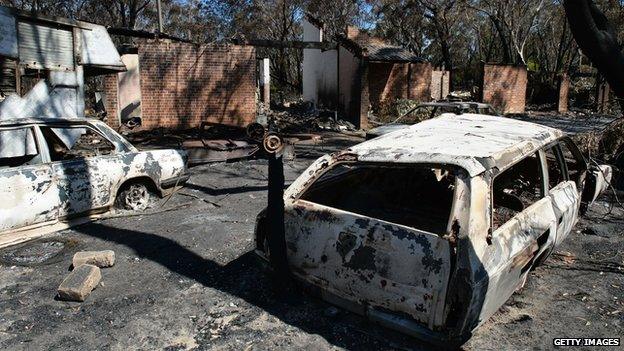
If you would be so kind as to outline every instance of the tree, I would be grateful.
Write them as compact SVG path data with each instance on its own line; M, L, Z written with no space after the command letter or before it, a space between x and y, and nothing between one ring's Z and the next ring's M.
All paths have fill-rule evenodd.
M470 7L486 15L490 20L494 26L498 34L502 49L503 55L503 61L506 63L518 63L527 64L527 45L531 37L542 28L546 28L549 17L545 15L551 12L546 10L548 6L554 6L552 1L540 0L526 0L522 1L508 0L478 0L470 2Z
M592 0L565 0L564 5L569 24L572 32L577 43L583 52L594 64L607 81L613 91L620 99L620 104L624 110L624 55L621 47L618 41L616 32L605 15L596 5Z

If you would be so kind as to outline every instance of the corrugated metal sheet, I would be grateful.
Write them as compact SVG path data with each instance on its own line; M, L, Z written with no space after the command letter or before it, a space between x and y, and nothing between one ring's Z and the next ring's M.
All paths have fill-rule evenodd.
M125 70L124 62L122 62L119 54L105 27L94 24L92 30L81 29L82 39L82 64L85 65L97 67L103 67L112 69L116 68L121 71Z
M74 59L73 36L71 29L60 27L55 27L38 23L34 23L19 21L18 27L20 64L24 64L31 68L64 69L74 69Z
M0 91L6 95L10 93L16 93L16 61L14 60L3 57L0 57Z

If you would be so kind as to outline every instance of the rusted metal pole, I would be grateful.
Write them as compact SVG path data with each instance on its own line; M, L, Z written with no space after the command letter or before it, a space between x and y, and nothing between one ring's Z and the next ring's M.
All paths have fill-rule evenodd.
M284 202L283 198L285 182L283 168L283 156L279 153L269 153L268 203L267 207L268 233L269 258L273 271L276 285L279 290L285 291L290 289L290 271L288 267L284 223Z

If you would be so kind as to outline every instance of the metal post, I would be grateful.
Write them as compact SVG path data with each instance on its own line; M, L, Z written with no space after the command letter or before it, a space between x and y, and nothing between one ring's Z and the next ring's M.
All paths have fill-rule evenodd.
M292 292L294 287L291 279L287 256L287 250L285 234L284 212L285 208L284 199L284 187L285 181L283 163L283 147L282 140L274 131L273 124L269 122L269 131L263 141L263 146L268 155L268 195L267 214L268 226L267 237L269 253L269 260L273 269L272 275L274 286L278 294L288 295Z
M289 273L286 250L284 220L284 212L283 189L284 185L283 162L283 157L279 154L273 153L269 155L269 175L267 216L268 218L268 242L270 254L270 259L274 273L279 280L284 280L288 279Z
M157 4L158 22L158 32L161 33L163 32L162 16L161 5L161 0L157 0Z

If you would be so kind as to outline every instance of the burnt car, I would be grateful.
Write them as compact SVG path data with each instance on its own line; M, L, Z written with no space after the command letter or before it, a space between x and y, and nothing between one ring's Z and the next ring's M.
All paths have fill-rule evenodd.
M284 239L288 270L297 281L329 302L364 316L387 327L446 346L461 344L505 302L525 281L530 270L548 257L570 233L577 220L581 203L592 203L611 178L611 166L590 167L573 142L559 130L531 123L501 117L471 114L455 115L447 114L354 146L344 151L317 159L284 193ZM270 262L268 220L264 211L258 217L256 228L256 254Z
M102 121L74 118L69 119L21 119L0 121L0 224L0 237L6 233L31 229L110 209L113 205L132 210L143 210L148 206L150 194L165 195L189 179L184 152L176 150L140 151Z
M435 102L423 103L418 105L391 122L371 129L366 134L367 140L401 129L428 119L434 118L446 113L454 113L456 114L471 113L486 115L499 115L497 111L489 104L476 102L450 101Z

